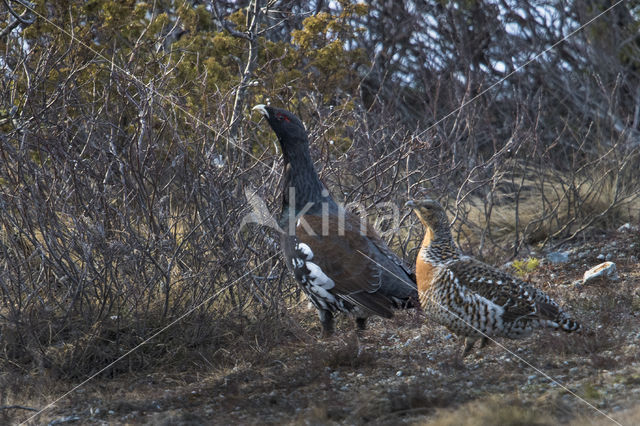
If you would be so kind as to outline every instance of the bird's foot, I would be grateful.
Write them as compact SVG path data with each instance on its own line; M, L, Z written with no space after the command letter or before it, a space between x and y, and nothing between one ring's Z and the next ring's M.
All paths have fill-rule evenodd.
M493 343L493 341L488 338L483 336L480 341L479 348L480 349L481 349Z
M461 355L462 360L463 359L470 354L477 339L473 339L473 338L468 337L465 339L465 343L463 351ZM481 344L482 346L482 341Z
M334 333L334 331L332 330L328 330L323 327L320 333L319 338L320 339L327 339L332 337Z
M357 350L356 358L359 358L362 354L364 350L364 345L362 345L360 337L361 337L361 330L357 330L354 334L355 339L355 343Z

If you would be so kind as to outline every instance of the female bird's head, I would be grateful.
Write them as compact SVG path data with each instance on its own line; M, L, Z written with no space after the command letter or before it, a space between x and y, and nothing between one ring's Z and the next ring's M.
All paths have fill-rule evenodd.
M274 132L276 134L284 152L301 144L308 144L308 140L305 128L300 119L290 112L286 110L269 106L259 104L251 108L262 114L267 120Z
M412 208L425 227L427 227L437 235L441 232L449 232L449 222L445 211L441 204L434 200L429 198L418 200L410 200L404 206Z

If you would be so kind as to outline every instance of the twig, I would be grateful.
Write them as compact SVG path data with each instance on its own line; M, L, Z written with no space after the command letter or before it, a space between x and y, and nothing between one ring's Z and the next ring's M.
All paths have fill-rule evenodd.
M10 405L8 406L0 406L0 410L13 409L18 409L30 411L34 411L35 412L39 410L34 408L18 405Z

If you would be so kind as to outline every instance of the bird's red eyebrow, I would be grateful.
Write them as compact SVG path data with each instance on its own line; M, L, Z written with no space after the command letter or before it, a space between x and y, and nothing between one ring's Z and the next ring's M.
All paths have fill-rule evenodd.
M282 120L289 122L290 120L288 116L284 114L280 113L277 113L276 116L277 119Z

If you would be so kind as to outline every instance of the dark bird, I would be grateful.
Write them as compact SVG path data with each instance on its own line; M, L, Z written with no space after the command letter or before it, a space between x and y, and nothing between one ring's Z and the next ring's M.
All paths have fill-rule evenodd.
M263 105L256 105L253 109L263 114L279 140L284 159L284 185L282 210L279 222L282 232L282 247L286 263L304 292L317 309L323 329L323 336L330 336L334 331L333 314L338 311L348 313L355 317L358 329L364 330L368 316L375 315L390 319L393 314L392 309L418 306L415 279L409 270L378 236L366 220L346 211L336 203L318 177L310 155L307 133L300 119L288 111Z
M405 206L412 208L425 227L425 235L416 260L416 275L420 302L427 316L447 328L453 333L465 337L463 357L469 354L477 340L481 340L480 347L485 346L488 337L504 337L515 339L529 336L536 328L550 328L570 332L581 331L581 325L572 319L544 292L521 280L462 253L454 244L445 210L437 201L425 199L418 201L408 201Z

